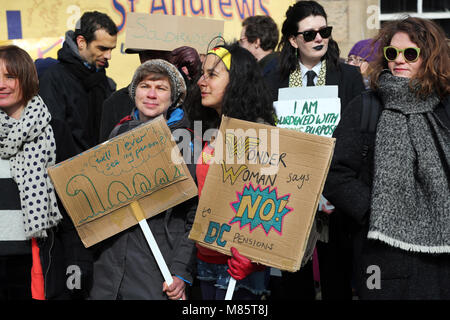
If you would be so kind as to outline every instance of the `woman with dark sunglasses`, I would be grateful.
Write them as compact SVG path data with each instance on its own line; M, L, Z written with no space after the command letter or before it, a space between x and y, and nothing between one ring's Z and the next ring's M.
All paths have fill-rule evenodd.
M348 102L364 90L364 84L359 68L339 62L339 46L332 38L332 26L328 25L326 12L320 4L314 1L300 1L288 8L282 27L282 37L278 47L281 51L278 68L266 76L267 82L271 88L273 101L277 100L279 88L302 86L338 85L338 95L341 100L341 113L345 108ZM321 281L322 299L352 299L351 278L351 264L349 254L347 236L340 226L347 224L342 217L333 213L329 214L320 211L317 215L319 224L327 223L329 226L328 243L317 242ZM313 252L317 235L316 229L313 225L307 252L304 259L305 265L299 272L293 273L283 272L281 283L286 283L285 288L296 288L292 293L284 289L281 298L286 297L297 299L315 299L315 294L311 256Z
M334 133L336 144L334 156L324 193L333 203L339 211L353 219L355 225L354 246L357 292L361 299L450 299L450 80L450 50L443 30L433 22L425 19L408 17L385 25L375 39L381 45L370 76L372 92L379 100L380 110L374 132L362 133L361 128L362 110L367 107L360 96L355 99L349 105ZM360 155L366 145L365 158Z
M286 13L286 18L282 26L282 37L277 49L281 50L278 68L267 76L272 91L273 101L277 100L279 87L308 86L308 71L314 71L315 75L311 77L313 85L338 85L342 109L355 96L364 90L363 80L357 68L339 62L340 51L337 43L332 38L332 26L327 25L327 15L323 7L315 1L299 1L294 5L290 6Z

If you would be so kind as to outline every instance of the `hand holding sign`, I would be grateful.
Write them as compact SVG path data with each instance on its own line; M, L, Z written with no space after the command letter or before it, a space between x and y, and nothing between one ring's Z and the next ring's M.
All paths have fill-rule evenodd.
M230 279L225 298L225 300L231 300L233 295L234 289L236 284L236 280L242 280L254 272L262 271L266 268L264 265L260 265L256 263L252 263L249 259L241 255L237 249L231 246L232 257L228 259L227 263L229 267L228 272L232 278Z
M327 174L334 148L334 139L322 137L290 130L223 117L216 142L214 161L210 164L201 195L194 224L188 237L198 242L202 246L230 255L232 247L237 248L242 255L254 262L292 272L299 269L317 208L318 202ZM226 141L246 141L247 137L249 141L258 141L257 145L242 149L243 156L238 158L240 148L226 148ZM294 173L308 177L308 181L303 181L301 188L292 186L289 178ZM279 169L270 175L262 173L261 169L273 164ZM217 158L219 145L223 146L226 157ZM223 162L223 158L233 159L234 152L238 161ZM226 139L227 133L236 135L236 139ZM280 139L272 139L273 135ZM221 192L216 192L219 187Z
M238 280L242 280L252 273L258 271L263 271L266 267L262 265L256 263L252 263L249 259L241 255L237 249L231 246L232 257L228 259L227 263L229 267L228 272L234 279Z
M170 300L186 300L185 287L185 282L179 278L175 276L173 278L173 283L169 286L165 281L163 284L163 292L165 292Z

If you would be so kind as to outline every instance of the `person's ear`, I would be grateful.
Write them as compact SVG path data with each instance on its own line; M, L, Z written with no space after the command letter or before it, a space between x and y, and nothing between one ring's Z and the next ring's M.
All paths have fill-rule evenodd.
M255 47L257 49L261 46L261 42L259 38L257 38L255 42L254 41Z
M298 49L298 45L296 39L296 37L294 36L290 36L289 39L289 41L291 45L292 46L296 49Z
M85 36L79 35L78 35L76 39L77 46L79 50L83 50L87 47L87 43L85 38L83 37Z

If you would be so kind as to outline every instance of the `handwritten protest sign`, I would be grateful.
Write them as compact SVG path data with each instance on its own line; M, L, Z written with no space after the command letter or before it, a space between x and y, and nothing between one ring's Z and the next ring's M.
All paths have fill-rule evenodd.
M223 35L224 27L224 21L209 19L166 15L137 13L129 13L127 18L128 22L125 44L127 48L153 50L165 50L169 51L182 46L189 46L194 48L200 53L205 52L211 39L219 35Z
M85 246L90 246L130 227L138 223L129 204L137 200L148 218L157 214L196 195L197 190L192 178L174 141L171 140L171 133L163 117L161 116L135 129L118 136L79 155L49 168L48 171L57 192L63 204L70 216Z
M299 269L312 225L318 202L328 171L335 144L335 139L290 130L223 117L215 145L215 153L209 168L200 199L194 223L189 237L201 245L228 255L232 246L237 248L239 252L253 261L288 271L295 271Z
M336 127L340 120L340 98L308 98L310 99L292 100L282 100L276 102L275 107L278 118L277 126L283 128L288 128L303 132L329 137L331 137Z
M278 117L277 127L286 128L327 137L331 137L340 120L341 106L338 96L338 86L328 86L299 87L285 88L279 88L279 100L273 104ZM334 206L322 195L319 200L319 210L333 210ZM323 224L322 231L320 237L322 241L328 242L328 224ZM296 97L301 97L304 99L296 99Z

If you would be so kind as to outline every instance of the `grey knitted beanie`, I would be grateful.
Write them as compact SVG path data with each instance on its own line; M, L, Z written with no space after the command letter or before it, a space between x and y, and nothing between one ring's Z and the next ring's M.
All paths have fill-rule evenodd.
M177 68L173 65L165 60L159 59L152 59L145 62L138 67L135 72L131 83L129 86L129 94L132 100L135 101L135 97L136 89L137 85L149 75L153 73L167 75L171 86L171 103L177 102L174 107L178 107L184 102L186 95L186 85L183 77Z

